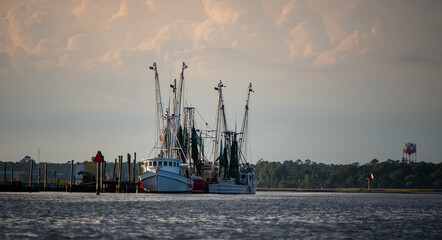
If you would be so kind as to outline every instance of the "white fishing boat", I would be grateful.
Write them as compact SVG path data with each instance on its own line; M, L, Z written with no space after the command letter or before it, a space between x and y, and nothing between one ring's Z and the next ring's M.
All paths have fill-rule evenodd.
M140 176L144 189L149 192L188 192L192 190L192 183L191 179L186 176L189 172L188 165L186 164L181 164L181 161L179 159L157 158L151 159L144 159L143 161L145 172Z
M142 172L140 176L140 180L145 191L150 192L190 192L193 187L193 182L190 176L189 166L185 164L181 156L182 149L177 138L177 133L180 120L180 116L182 97L183 82L184 78L183 73L187 66L183 61L181 76L178 91L176 81L171 85L173 92L173 103L171 113L168 108L165 115L163 112L157 67L155 62L150 69L155 70L156 105L158 132L159 137L152 151L157 148L157 157L142 159Z
M223 180L221 178L217 183L209 184L209 192L212 193L236 194L255 194L256 192L256 185L254 181L254 173L255 175L254 169L250 169L240 173L240 182L238 183L237 184L236 179L227 179Z
M256 194L255 171L246 160L247 152L247 144L246 144L248 133L248 117L250 94L253 91L251 82L249 86L245 108L245 112L242 125L241 132L229 131L227 126L225 109L222 91L222 87L226 87L220 81L217 87L214 89L218 91L218 98L217 111L215 121L215 127L213 141L212 166L218 166L218 171L212 170L216 180L209 184L208 189L209 193L240 194Z

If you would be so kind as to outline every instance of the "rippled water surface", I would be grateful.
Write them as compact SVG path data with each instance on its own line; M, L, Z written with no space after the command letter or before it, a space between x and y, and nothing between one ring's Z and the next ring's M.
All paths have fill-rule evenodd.
M391 239L396 238L442 239L442 194L413 194L305 193L279 192L259 192L255 195L172 194L102 194L98 196L90 193L52 193L0 193L0 239L31 238L57 239L64 238L87 239L132 238L157 239L273 239L316 238Z

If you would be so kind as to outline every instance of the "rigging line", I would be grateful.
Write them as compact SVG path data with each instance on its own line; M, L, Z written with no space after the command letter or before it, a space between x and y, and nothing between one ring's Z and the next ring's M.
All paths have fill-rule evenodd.
M201 118L209 129L212 131L214 130L209 126L208 122L204 119L196 107L195 109L196 111Z
M147 158L151 158L150 157L152 153L155 148L156 147L152 148L152 149L149 154ZM158 137L154 145L155 146L156 146L161 137Z
M178 151L182 151L180 152L182 153L184 158L185 158L186 162L190 164L187 160L188 160L184 153L183 148L182 148L177 136L175 136L176 138L177 143L179 147L178 146ZM175 150L177 150L176 148Z
M248 163L247 160L246 160L244 155L242 151L239 151L240 157L239 159L243 162L241 163Z
M171 88L169 87L169 91L168 102L168 110L170 111L171 94ZM171 71L169 68L169 85L170 87L171 83Z
M248 121L247 128L247 139L248 137L246 144L247 145L246 147L249 152L248 151L248 156L250 160L250 164L254 163L253 162L252 153L252 143L251 145L249 139L253 139L251 135L252 135L252 131L249 130L252 129L252 115L250 109L249 111Z

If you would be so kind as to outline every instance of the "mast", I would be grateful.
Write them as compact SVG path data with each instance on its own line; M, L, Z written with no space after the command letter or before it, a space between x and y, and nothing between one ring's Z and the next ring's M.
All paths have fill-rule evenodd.
M164 120L162 103L161 96L159 81L158 73L157 68L156 61L155 63L154 61L153 66L148 67L152 70L154 70L155 74L155 82L156 102L156 110L158 129L158 136L161 136L163 131L164 125Z
M250 93L253 92L254 92L252 88L252 83L249 83L249 85L246 102L245 109L242 126L241 130L242 136L239 140L239 154L241 159L241 155L242 156L246 157L247 153L246 145L248 134L248 117L249 107Z
M179 124L179 117L177 118L176 111L177 104L176 83L176 79L175 79L173 84L169 85L172 89L173 93L173 97L172 114L173 115L169 116L171 119L170 138L170 145L169 154L169 158L175 158L175 149L177 137L177 133L176 135L178 129L177 126L177 120Z
M213 145L212 152L213 150L212 159L212 166L214 167L217 157L216 157L218 149L218 144L220 132L220 113L224 107L222 96L222 88L226 86L224 85L223 84L221 80L218 84L214 89L218 91L218 97L217 110L215 120L215 126L213 140ZM225 120L225 113L223 117Z
M180 79L178 93L178 98L176 104L177 110L176 114L178 117L178 123L180 116L182 107L182 103L184 100L183 88L184 84L184 70L188 68L184 61L182 64L182 70L180 75Z
M182 66L182 70L180 76L179 87L177 90L177 82L175 78L174 83L171 87L173 90L173 104L172 109L173 107L171 119L172 117L172 133L171 140L172 138L170 153L170 157L174 158L178 156L175 156L176 150L175 152L176 141L178 141L177 134L178 128L180 124L180 120L182 104L184 97L183 93L184 79L184 71L188 66L183 61ZM181 146L182 150L183 146Z

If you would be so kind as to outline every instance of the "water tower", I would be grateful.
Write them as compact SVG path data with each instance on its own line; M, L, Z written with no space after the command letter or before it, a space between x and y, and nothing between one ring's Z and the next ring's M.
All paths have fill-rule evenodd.
M410 142L403 144L403 159L404 159L410 163L412 162L416 162L417 160L417 153L416 144Z

